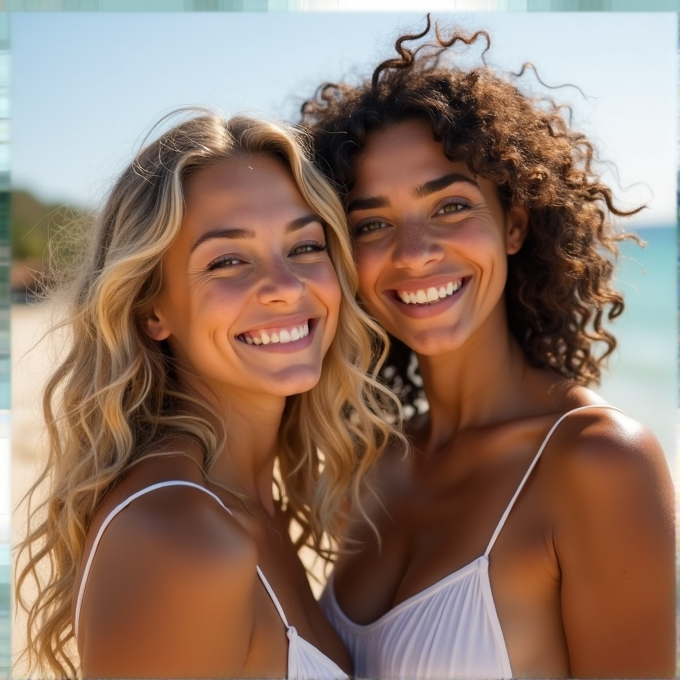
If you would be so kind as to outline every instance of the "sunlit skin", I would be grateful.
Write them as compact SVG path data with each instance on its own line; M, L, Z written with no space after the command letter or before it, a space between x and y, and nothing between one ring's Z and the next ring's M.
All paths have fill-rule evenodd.
M380 549L370 529L358 521L349 535L365 540L360 552L340 557L334 581L339 604L350 619L363 625L374 621L399 604L482 555L501 516L547 432L560 415L578 406L602 403L596 394L551 372L531 367L508 327L504 294L508 258L520 250L528 230L528 213L521 205L503 209L494 185L462 164L449 162L427 123L409 120L372 133L354 160L356 179L348 200L348 215L355 241L361 299L368 310L386 329L416 351L430 410L409 422L412 456L395 450L386 456L379 474L380 502L370 511L383 539ZM571 415L559 426L513 509L491 553L488 573L514 677L671 677L674 673L674 561L672 490L664 455L654 437L640 424L614 410L594 409ZM437 291L430 304L409 304L411 293Z
M203 171L188 180L186 190L187 209L179 237L164 259L164 287L154 307L153 332L156 340L167 339L179 361L193 367L184 379L210 399L194 371L227 398L235 391L240 401L251 396L260 404L263 398L281 404L281 397L306 391L318 383L322 360L335 333L340 294L335 273L327 253L323 225L298 194L296 201L287 195L293 187L271 178L283 173L274 160L263 158L230 161ZM295 341L272 343L272 336L309 326L309 335ZM261 338L265 332L270 342L258 345L246 343L246 337ZM260 194L266 185L268 200L254 200L253 192Z
M260 566L297 633L349 672L352 668L346 650L315 603L304 569L288 535L287 521L271 492L279 429L287 396L303 392L316 385L337 325L341 291L328 253L323 223L304 201L284 163L270 157L245 155L196 171L185 182L186 210L179 234L163 260L162 290L142 320L149 337L169 344L185 389L201 396L226 425L227 443L210 472L208 487L235 513L231 516L206 494L187 487L172 487L140 497L113 521L96 553L84 598L78 642L85 675L97 677L286 677L288 641L282 621L254 568ZM182 455L155 457L138 465L114 487L93 517L84 551L89 553L94 535L108 513L129 494L157 482L178 479L206 485L200 469L203 453L189 437L164 442L163 454L173 450ZM266 333L269 343L247 343Z
M483 333L482 324L505 325L502 295L507 271L507 255L519 251L526 231L527 212L517 207L504 214L492 183L471 174L465 164L451 164L441 152L432 159L429 146L421 146L406 138L407 159L399 146L386 144L365 152L357 163L356 183L348 204L360 275L360 297L391 334L403 334L402 340L422 354L432 355L459 348L476 335ZM445 286L449 282L461 287L457 292L430 305L404 304L398 293Z

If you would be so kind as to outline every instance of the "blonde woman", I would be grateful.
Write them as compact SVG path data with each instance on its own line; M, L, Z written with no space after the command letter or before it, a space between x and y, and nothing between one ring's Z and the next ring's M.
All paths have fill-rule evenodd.
M19 596L28 579L38 581L38 597L29 607L28 651L34 666L64 676L81 672L87 677L250 677L343 678L352 670L348 653L315 602L296 549L305 542L321 553L324 536L337 537L343 498L358 499L363 477L393 432L379 414L386 394L367 374L374 326L354 303L357 284L341 204L310 162L297 134L280 124L201 113L181 122L143 149L117 181L104 208L87 257L66 289L70 349L46 387L44 406L50 445L49 467L34 488L49 480L50 494L20 551ZM288 536L291 519L303 529L296 546ZM280 467L279 499L273 493L275 464ZM38 578L46 563L50 580Z

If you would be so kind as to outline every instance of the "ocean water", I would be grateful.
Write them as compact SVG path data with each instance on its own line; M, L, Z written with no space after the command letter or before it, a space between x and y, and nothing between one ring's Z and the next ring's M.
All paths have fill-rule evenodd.
M675 478L677 479L675 450L677 445L676 426L678 419L678 375L677 234L674 226L638 229L636 233L648 243L643 249L630 242L623 244L621 257L616 273L617 286L624 294L626 310L610 327L619 344L609 363L609 368L598 391L603 397L649 427L660 442Z

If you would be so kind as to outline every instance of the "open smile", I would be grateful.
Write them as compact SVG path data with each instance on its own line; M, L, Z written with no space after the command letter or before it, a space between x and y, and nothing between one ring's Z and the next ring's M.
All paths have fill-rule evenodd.
M298 342L303 340L310 334L310 325L313 330L313 320L309 319L305 322L289 326L273 327L245 332L237 336L238 340L247 344L257 346L275 344L286 344Z
M420 289L405 290L395 289L395 293L398 300L407 305L432 305L452 296L461 290L467 282L468 278L460 278L462 279L453 280L443 284Z

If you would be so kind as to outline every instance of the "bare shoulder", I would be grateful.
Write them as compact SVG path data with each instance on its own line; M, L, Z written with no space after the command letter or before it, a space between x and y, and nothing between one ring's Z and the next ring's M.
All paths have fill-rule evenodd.
M105 541L108 546L107 552L118 554L116 549L128 546L127 558L148 560L167 565L163 572L171 575L175 572L202 567L208 569L214 564L253 567L256 563L256 552L254 542L239 523L215 497L194 486L177 483L183 480L174 481L168 485L159 486L137 497L113 518L102 537L102 544L98 550L103 550ZM130 555L131 545L137 546L139 551Z
M85 586L78 638L84 669L90 675L131 676L177 674L177 669L200 670L218 675L239 674L248 651L248 640L253 618L253 592L256 579L257 551L253 540L230 513L212 496L199 488L173 483L142 493L111 519L101 536Z
M615 493L617 489L628 494L632 487L639 493L647 492L657 497L661 494L672 507L672 488L669 470L663 451L657 440L647 427L619 410L602 405L569 413L555 430L550 445L552 453L551 457L564 482L563 486L567 491L572 484L582 491L603 486Z
M552 541L560 567L562 616L573 677L668 677L673 674L675 640L674 615L674 556L673 491L669 470L661 447L646 427L628 416L610 408L588 408L569 414L554 432L547 451L544 469L554 521Z
M253 578L257 556L254 541L220 500L206 489L200 470L186 450L179 447L176 454L149 457L131 469L109 493L94 516L88 534L86 554L97 548L92 568L115 578L129 567L132 573L143 573L143 564L156 571L158 583L180 579L185 581L185 589L205 587L210 584L210 578L186 580L187 573L208 575L214 569L223 574L226 568L236 576L241 570ZM98 547L92 544L95 532L101 534ZM88 590L91 594L97 586L88 583ZM226 580L218 578L220 586Z
M547 466L550 470L551 484L558 510L569 516L611 517L615 511L619 513L619 522L637 525L646 518L656 529L672 533L673 523L673 488L669 469L661 446L646 426L620 411L603 406L584 409L569 414L556 429L551 439ZM599 523L591 522L593 528Z

